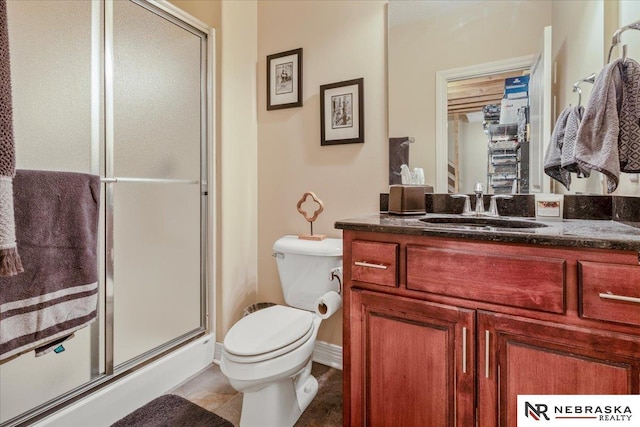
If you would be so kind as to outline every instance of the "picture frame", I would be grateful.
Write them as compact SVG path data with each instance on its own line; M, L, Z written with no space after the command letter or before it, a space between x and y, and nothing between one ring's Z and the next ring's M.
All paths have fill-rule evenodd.
M302 73L303 49L299 48L267 56L267 110L275 110L288 108L299 107L303 105L302 90Z
M358 143L364 143L364 78L354 79L320 86L321 146L329 145Z

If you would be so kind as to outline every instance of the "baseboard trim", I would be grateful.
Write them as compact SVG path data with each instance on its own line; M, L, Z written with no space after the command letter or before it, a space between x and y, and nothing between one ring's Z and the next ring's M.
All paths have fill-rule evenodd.
M343 347L325 342L317 341L314 348L313 359L315 362L341 370L343 369Z
M342 370L343 366L342 347L340 346L321 341L317 341L315 344L313 354L313 361L337 369ZM222 343L216 341L214 356L214 363L220 363L222 348Z
M214 348L214 335L206 335L163 357L88 396L35 424L36 427L52 427L56 426L75 427L85 427L91 425L109 425L157 397L174 388L212 364Z

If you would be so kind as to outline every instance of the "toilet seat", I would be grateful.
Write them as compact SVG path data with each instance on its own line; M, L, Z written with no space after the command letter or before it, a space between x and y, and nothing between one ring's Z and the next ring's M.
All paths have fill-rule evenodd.
M291 351L305 343L313 335L313 313L286 306L276 305L255 312L241 319L230 329L225 338L223 344L225 355L228 359L239 363L253 363L273 358Z

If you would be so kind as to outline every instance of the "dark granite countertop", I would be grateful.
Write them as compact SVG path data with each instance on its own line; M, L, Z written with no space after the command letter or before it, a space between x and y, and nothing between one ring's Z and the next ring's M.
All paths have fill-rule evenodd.
M420 221L420 218L433 217L460 217L460 215L434 214L401 216L384 213L373 213L337 221L335 225L336 229L415 235L513 243L523 243L541 245L640 251L640 228L637 227L638 223L626 223L609 220L591 220L577 219L549 220L545 221L533 218L511 218L519 220L525 219L546 225L547 227L518 229L491 227L482 228L472 227L449 227L437 224L430 224Z

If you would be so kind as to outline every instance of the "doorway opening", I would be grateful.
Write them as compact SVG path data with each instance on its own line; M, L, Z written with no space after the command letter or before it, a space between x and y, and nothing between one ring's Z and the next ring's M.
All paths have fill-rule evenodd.
M492 185L490 173L498 173L501 181L507 182L512 175L519 176L514 164L502 164L495 168L492 164L487 142L491 137L490 132L499 123L501 102L504 94L506 79L520 77L529 73L529 67L523 69L499 72L481 76L448 81L447 86L448 158L448 184L447 189L449 193L471 192L477 182L485 183L488 192ZM512 157L503 157L508 160Z
M500 78L499 76L513 73L522 75L523 70L530 69L534 61L533 55L529 55L505 60L440 71L436 73L436 191L444 193L451 192L449 188L450 163L449 146L449 119L450 107L460 105L457 111L451 110L451 114L466 115L465 106L472 109L472 104L491 104L493 100L499 102L502 97L502 89L499 96L492 93L490 97L473 101L468 95L468 101L452 100L451 106L449 100L449 85L458 83L459 88L465 88L466 83L485 81L485 92L490 87L494 86ZM476 163L481 163L486 175L486 164L484 160L476 159ZM456 191L464 192L468 190L459 185ZM504 89L504 79L500 83ZM495 86L490 92L496 91ZM457 173L460 173L458 164ZM454 177L457 171L453 171Z

